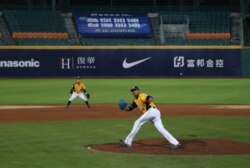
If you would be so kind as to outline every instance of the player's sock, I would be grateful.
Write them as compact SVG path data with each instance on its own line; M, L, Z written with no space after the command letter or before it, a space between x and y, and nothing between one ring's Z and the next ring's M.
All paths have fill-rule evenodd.
M88 102L89 101L85 101L85 103L88 107L89 109L90 107L90 106Z
M71 103L71 101L68 101L67 106L68 109Z

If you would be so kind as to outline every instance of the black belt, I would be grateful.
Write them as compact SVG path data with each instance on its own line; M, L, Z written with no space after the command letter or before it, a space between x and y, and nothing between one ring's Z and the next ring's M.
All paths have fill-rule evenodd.
M151 108L157 109L155 108L157 107L150 107L146 109L149 110Z

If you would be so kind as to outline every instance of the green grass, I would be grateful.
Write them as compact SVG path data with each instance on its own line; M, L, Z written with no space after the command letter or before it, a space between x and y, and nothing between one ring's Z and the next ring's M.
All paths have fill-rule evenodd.
M132 154L118 154L87 151L86 146L90 144L98 144L114 142L128 134L135 119L111 119L109 120L89 120L54 122L0 123L0 168L7 168L93 168L164 168L245 168L250 167L250 155L214 156L163 156ZM86 79L87 90L91 95L91 103L117 103L121 97L129 101L133 98L129 90L134 85L141 87L141 90L151 95L155 98L156 103L175 104L250 104L250 79ZM177 138L215 138L230 139L250 143L250 122L249 117L178 117L163 119L165 127ZM68 94L74 79L0 79L0 88L1 92L0 101L0 105L45 104L65 104L68 99ZM161 136L149 122L143 126L136 139L152 138ZM73 103L81 103L79 99Z
M250 79L87 79L83 81L86 83L88 92L91 93L91 103L117 103L119 99L123 98L129 101L132 99L132 96L128 90L134 85L138 85L142 91L152 95L157 103L176 104L249 104L250 96ZM1 95L0 100L0 104L4 105L9 104L65 104L69 96L69 91L74 80L75 79L0 79L0 85ZM76 100L75 103L80 103L80 100Z
M145 167L170 168L180 168L184 167L197 168L219 168L223 167L232 168L245 168L250 166L250 155L240 156L162 156L131 154L117 154L87 151L86 146L90 144L97 144L115 142L119 139L125 137L130 130L133 120L127 119L113 120L98 120L58 122L19 123L5 123L0 124L0 159L1 167L8 168L20 168L18 167L32 168L36 167L43 168L53 167L68 168L102 167L109 168ZM229 117L178 117L172 118L164 119L165 126L177 137L198 137L221 138L232 139L246 142L250 142L249 126L250 122L249 118L239 117L235 118ZM161 136L149 122L143 126L136 139L141 139Z

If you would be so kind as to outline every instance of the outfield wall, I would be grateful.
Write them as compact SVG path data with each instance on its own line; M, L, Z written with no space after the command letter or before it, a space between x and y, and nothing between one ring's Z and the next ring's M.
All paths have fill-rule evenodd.
M250 51L244 49L242 53L240 48L232 48L228 49L222 48L173 48L175 49L167 48L130 48L126 47L114 48L105 47L87 48L41 48L20 48L8 49L4 48L0 50L0 77L64 77L80 75L80 76L103 77L118 77L116 76L133 77L137 76L146 77L183 77L232 77L249 76L250 72L250 69L245 62L250 62L248 55ZM240 58L244 55L243 60Z
M243 48L241 51L241 58L242 76L245 77L250 77L250 48Z

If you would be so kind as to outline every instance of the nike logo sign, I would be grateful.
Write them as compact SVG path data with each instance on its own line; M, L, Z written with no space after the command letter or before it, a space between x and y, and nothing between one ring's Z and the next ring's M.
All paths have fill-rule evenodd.
M140 60L128 63L127 60L127 58L124 59L126 60L124 60L122 65L123 67L123 68L127 69L137 65L148 60L152 58L153 57L150 57Z

